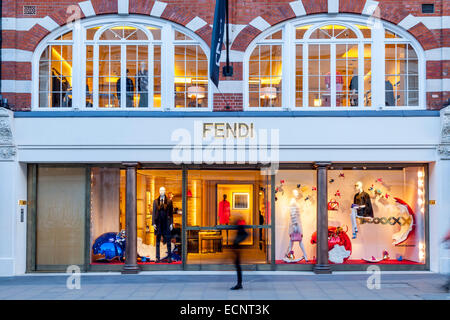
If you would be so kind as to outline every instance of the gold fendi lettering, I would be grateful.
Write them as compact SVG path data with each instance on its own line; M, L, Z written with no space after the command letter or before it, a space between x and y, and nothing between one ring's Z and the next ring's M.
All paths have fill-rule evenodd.
M254 138L254 123L247 124L249 123L223 123L203 123L203 138L207 138L210 134L215 138Z

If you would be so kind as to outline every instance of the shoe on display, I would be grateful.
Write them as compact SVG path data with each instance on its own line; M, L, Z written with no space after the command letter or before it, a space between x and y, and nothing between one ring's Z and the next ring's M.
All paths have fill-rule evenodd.
M232 290L236 290L243 289L243 286L239 284L237 284L237 285L229 289Z

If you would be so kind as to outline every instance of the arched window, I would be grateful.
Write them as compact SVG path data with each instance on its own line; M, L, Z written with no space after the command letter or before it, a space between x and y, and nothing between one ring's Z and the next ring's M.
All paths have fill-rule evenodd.
M189 30L158 19L142 17L117 18L113 15L99 18L82 20L79 24L80 28L65 26L51 35L39 45L35 53L33 68L39 67L39 80L33 81L33 108L43 110L49 108L68 109L73 108L91 110L172 110L176 109L205 110L212 104L208 94L209 84L208 77L207 46Z
M250 106L255 107L281 107L282 103L282 45L282 31L280 30L271 34L264 39L263 43L256 45L251 54L249 60L249 92Z
M39 105L43 108L53 107L58 108L68 108L72 106L72 65L73 33L70 31L58 37L52 41L50 41L40 56L39 65L39 77L38 81L39 87Z
M319 107L339 107L362 106L367 107L372 105L371 96L371 45L370 28L360 25L350 26L335 24L326 24L313 28L305 26L296 27L296 37L295 41L296 49L296 107L310 106ZM364 36L361 30L366 31Z
M284 109L298 110L349 109L365 109L397 107L424 108L424 96L420 88L423 81L423 62L419 57L420 45L404 31L401 36L399 27L384 24L378 21L375 25L365 18L347 16L334 22L323 16L299 22L293 21L277 27L262 34L250 45L245 57L244 71L249 83L244 93L245 109L250 110L259 109L263 110Z

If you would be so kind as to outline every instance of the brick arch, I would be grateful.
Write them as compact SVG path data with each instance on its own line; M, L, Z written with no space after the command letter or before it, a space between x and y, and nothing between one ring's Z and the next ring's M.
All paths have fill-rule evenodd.
M411 14L407 10L393 3L387 2L379 2L377 11L379 15L379 19L393 24L398 25ZM439 41L433 32L426 27L423 23L420 22L407 30L421 45L424 50L436 48L440 46ZM283 5L276 8L271 8L271 13L265 11L261 16L271 27L297 18L290 6ZM245 51L251 42L260 34L265 30L260 30L249 24L237 35L230 49L240 51ZM339 13L362 15L366 0L340 0L339 5ZM303 5L307 16L328 13L327 0L302 0Z
M191 13L184 9L173 4L167 4L167 5L160 17L157 18L172 22L184 27L196 17ZM25 42L27 50L34 51L40 42L52 32L36 24L33 28L24 34L24 38L30 37L30 41ZM130 0L129 5L129 14L138 14L148 16L150 16L155 0ZM111 1L91 0L96 16L111 14L118 14L118 10L117 1ZM66 8L62 8L52 13L48 16L61 27L74 20L68 21L73 13L71 12L67 13ZM193 32L196 34L210 46L212 32L212 28L209 24L208 24ZM80 9L79 16L80 20L86 18L78 4Z

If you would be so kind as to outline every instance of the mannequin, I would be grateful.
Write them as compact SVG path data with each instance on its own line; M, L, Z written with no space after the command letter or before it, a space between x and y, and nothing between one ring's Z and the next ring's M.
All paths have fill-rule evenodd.
M126 107L133 107L133 103L134 89L135 89L133 81L130 77L130 73L129 69L126 69ZM116 95L120 106L121 94L121 78L119 77L116 83Z
M227 196L225 193L223 196L223 200L219 202L219 224L229 224L230 214L230 204L228 200L227 202Z
M395 106L394 89L393 85L392 84L389 80L386 80L385 83L385 105L388 106Z
M138 91L140 95L139 104L140 108L149 106L148 105L148 72L145 61L140 64L140 68L137 75L138 76L137 81Z
M358 106L358 70L359 69L355 68L353 70L353 75L350 82L349 88L351 92L350 95L350 105L353 106Z
M287 262L296 262L305 259L305 262L307 262L307 256L305 248L302 241L303 235L298 204L297 203L299 196L298 190L294 188L293 192L293 196L290 202L289 208L290 212L290 218L289 231L290 241L286 256L283 260ZM293 259L293 245L295 241L299 242L299 245L303 253L303 257L299 259Z
M223 196L223 200L219 202L219 224L223 225L223 224L227 225L229 224L230 214L230 204L228 200L227 202L227 196L225 193ZM226 231L226 243L228 246L228 228Z
M171 200L165 195L166 191L164 187L161 187L159 190L160 196L154 200L153 205L153 226L155 230L156 240L156 262L160 262L160 247L161 235L163 238L163 242L167 243L167 249L169 254L168 261L171 264L171 259L170 255L171 251L171 232L173 228L173 205Z
M356 239L356 235L358 231L356 221L356 217L373 217L373 211L371 202L369 194L363 191L363 185L361 181L355 182L355 188L356 194L355 194L353 203L351 207L351 217L352 225L353 239Z

